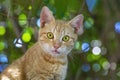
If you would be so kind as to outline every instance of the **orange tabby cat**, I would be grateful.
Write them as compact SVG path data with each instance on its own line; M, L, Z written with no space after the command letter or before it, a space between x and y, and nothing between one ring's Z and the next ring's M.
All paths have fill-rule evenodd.
M59 20L55 20L51 12L47 7L43 7L41 13L40 17L41 21L41 28L39 32L38 41L29 49L27 51L23 56L14 62L10 65L2 72L0 76L0 80L64 80L66 76L67 68L68 63L67 56L74 46L74 44L77 39L78 34L82 34L83 32L83 26L82 28L83 22L83 15L79 15L71 20L71 21L66 22L66 21Z

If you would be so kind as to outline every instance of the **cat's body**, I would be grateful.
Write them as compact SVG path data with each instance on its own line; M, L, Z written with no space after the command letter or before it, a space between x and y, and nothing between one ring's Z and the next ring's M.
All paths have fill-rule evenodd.
M39 43L37 43L27 51L25 55L16 61L7 68L2 74L3 80L4 80L5 77L7 77L11 80L63 80L65 78L67 67L67 58L62 56L60 57L53 57L50 55L46 55L42 53ZM63 76L60 75L65 75Z
M79 15L72 20L68 22L60 21L55 20L51 13L47 7L44 7L42 10L40 18L41 18L41 28L39 32L38 41L29 49L27 51L24 55L13 63L2 72L2 74L0 74L0 80L64 80L66 76L68 62L67 57L68 53L73 49L75 41L77 40L77 35L82 33L82 28L83 16L81 15Z

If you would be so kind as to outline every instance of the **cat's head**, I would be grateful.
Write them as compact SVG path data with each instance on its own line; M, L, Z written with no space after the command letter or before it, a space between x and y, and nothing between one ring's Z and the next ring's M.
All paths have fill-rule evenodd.
M65 21L60 20L59 22L59 20L55 20L55 19L52 14L50 10L46 7L43 7L43 8L40 15L41 24L41 28L39 34L39 39L38 39L41 46L45 53L46 53L50 54L54 56L55 54L55 56L58 55L56 56L62 55L66 55L73 49L75 41L77 40L78 35L82 34L83 32L83 15L79 15L71 20L67 22Z

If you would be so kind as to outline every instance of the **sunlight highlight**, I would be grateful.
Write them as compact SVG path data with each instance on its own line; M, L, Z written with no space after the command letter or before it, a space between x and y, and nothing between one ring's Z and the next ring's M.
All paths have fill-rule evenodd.
M14 42L15 46L15 47L20 48L22 47L22 43L23 43L21 39L19 38L15 38Z
M1 80L10 80L7 76L3 75L1 78Z
M20 73L19 69L14 69L16 68L12 69L9 69L8 71L12 76L13 77L17 77L21 74Z
M96 55L100 55L101 51L101 48L98 47L94 47L92 50L93 54Z

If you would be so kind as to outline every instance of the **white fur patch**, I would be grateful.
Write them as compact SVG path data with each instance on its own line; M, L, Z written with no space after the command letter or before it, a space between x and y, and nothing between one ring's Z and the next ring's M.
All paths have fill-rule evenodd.
M48 53L50 53L50 48L48 44L43 44L43 46L41 46L44 51Z
M1 80L10 80L7 76L3 75L1 78Z
M13 76L11 77L15 77L14 78L19 76L20 74L19 69L16 68L12 69L11 68L7 71Z
M68 48L65 46L58 49L58 51L59 51L63 54L69 54L72 49L73 48Z

